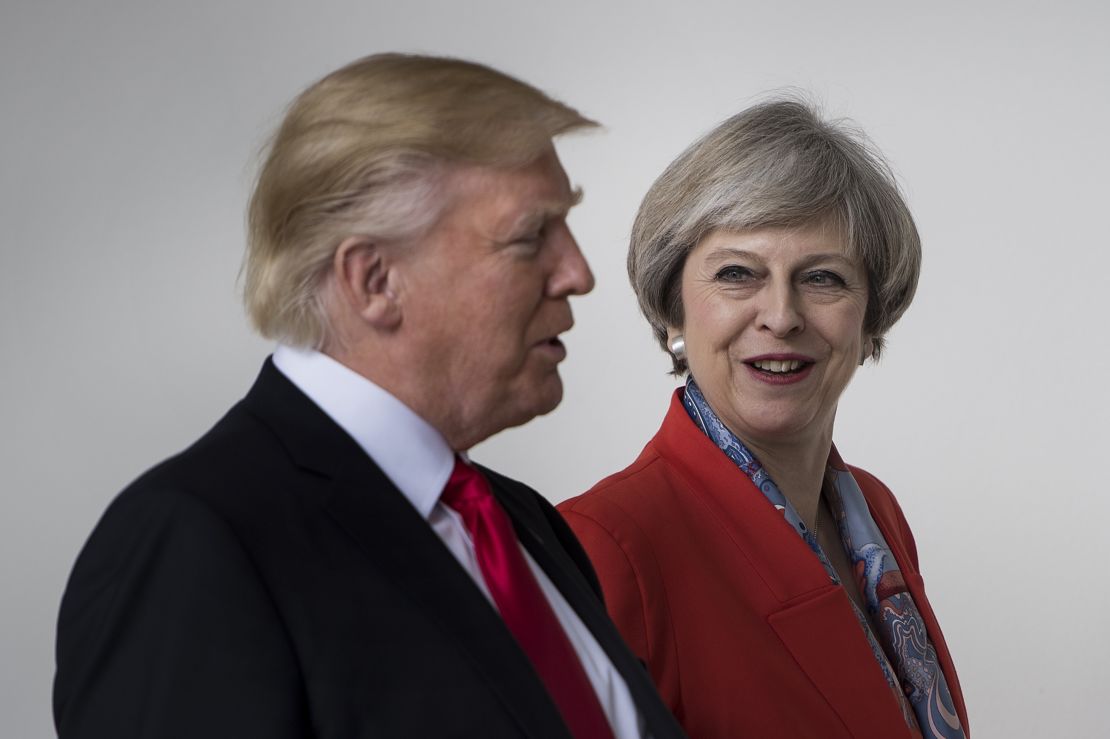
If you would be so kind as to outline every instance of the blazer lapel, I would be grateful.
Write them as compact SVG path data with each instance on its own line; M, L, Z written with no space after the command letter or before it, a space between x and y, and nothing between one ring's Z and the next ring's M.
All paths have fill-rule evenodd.
M807 545L743 473L691 422L677 392L664 423L652 443L689 483L692 504L705 505L736 545L737 554L758 571L760 578L777 599L779 607L767 614L768 623L800 668L837 715L850 736L882 739L909 735L895 696L876 705L873 696L891 694L844 589L831 583L823 566Z
M923 577L918 573L909 569L905 566L912 561L902 545L902 539L894 534L884 517L878 514L868 501L870 511L883 536L899 564L909 592L924 621L928 638L936 652L939 664L946 681L962 726L967 730L968 719L961 689L952 658L940 629L938 621L925 594Z
M899 707L868 645L859 623L848 603L842 588L830 584L827 588L768 616L768 622L800 667L836 713L851 737L881 739L910 735ZM875 701L875 695L889 695L889 700Z

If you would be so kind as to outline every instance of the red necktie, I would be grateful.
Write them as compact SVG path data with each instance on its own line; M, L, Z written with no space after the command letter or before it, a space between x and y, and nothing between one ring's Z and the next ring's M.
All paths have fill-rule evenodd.
M442 501L460 514L471 536L484 581L504 621L532 663L576 739L614 739L610 727L596 695L575 652L523 555L509 518L493 496L487 480L475 469L457 457L455 467L443 493Z

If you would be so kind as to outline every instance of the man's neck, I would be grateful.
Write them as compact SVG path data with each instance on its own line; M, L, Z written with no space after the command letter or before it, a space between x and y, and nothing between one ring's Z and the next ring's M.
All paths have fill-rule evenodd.
M425 366L422 361L398 359L382 347L326 347L321 352L382 388L399 400L439 432L455 452L464 452L493 434L484 427L491 419L483 419L484 423L467 421L466 409L458 402L462 399L448 389L438 386L413 368ZM374 357L373 362L366 361L365 357Z

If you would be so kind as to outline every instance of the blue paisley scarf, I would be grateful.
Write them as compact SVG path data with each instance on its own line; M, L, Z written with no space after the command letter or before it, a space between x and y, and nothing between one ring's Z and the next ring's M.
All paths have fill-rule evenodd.
M898 564L871 515L861 490L833 447L830 455L824 491L837 522L844 547L855 569L868 612L866 617L849 598L878 664L901 708L908 727L928 739L963 739L965 735L933 646L929 643L924 622L906 586ZM683 402L692 420L751 480L819 559L832 581L839 584L841 580L819 544L815 531L810 531L760 463L741 441L726 428L709 406L691 376L686 385Z

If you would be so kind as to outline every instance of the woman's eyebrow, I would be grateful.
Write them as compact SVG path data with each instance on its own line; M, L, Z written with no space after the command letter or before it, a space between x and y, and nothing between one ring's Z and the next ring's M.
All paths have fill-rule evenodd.
M834 252L829 253L823 253L811 255L804 258L797 265L798 268L805 268L821 262L825 262L834 261L854 268L855 264L852 260L840 253Z
M749 251L728 247L721 247L714 250L706 259L710 261L723 261L731 259L749 260L762 263L762 258L758 255Z

